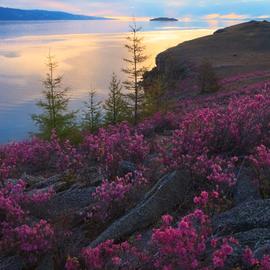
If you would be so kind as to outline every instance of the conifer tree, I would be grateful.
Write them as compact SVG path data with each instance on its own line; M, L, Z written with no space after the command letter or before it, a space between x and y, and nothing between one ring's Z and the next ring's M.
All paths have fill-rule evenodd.
M140 115L142 111L143 98L143 94L144 94L141 82L143 75L146 70L144 63L148 58L145 54L145 47L143 44L143 38L138 35L141 30L137 25L134 20L134 24L130 26L130 34L127 38L127 44L124 46L128 49L129 57L123 60L127 63L127 67L122 70L127 76L127 80L123 83L126 88L129 92L127 96L129 100L129 103L132 109L133 115L133 120L134 124L137 124Z
M211 93L219 91L220 89L219 81L216 73L211 63L207 60L203 60L199 68L198 81L198 85L201 93Z
M45 139L49 139L51 135L52 130L54 129L59 137L60 138L64 138L68 136L71 130L75 128L75 122L76 112L68 112L68 106L70 98L67 96L69 88L63 88L62 85L63 77L55 74L59 64L55 61L54 57L49 54L47 58L47 63L48 71L44 80L43 83L44 88L43 93L43 98L36 105L42 110L42 114L36 114L32 115L32 119L39 128L39 132L40 133L36 134Z
M122 92L122 88L120 80L118 80L117 75L113 73L109 88L109 96L108 98L105 102L103 107L105 111L105 124L116 124L125 120L127 120L128 116L128 105Z
M152 82L149 87L148 86L145 90L144 103L144 115L146 116L150 116L156 112L161 111L166 112L168 109L169 103L168 99L166 95L166 87L165 80L161 77L159 75L159 77L152 81Z
M83 120L82 124L83 130L89 131L92 132L96 132L101 125L102 121L102 105L101 107L102 102L96 100L96 91L92 89L89 93L88 101L84 102L85 108L83 112Z

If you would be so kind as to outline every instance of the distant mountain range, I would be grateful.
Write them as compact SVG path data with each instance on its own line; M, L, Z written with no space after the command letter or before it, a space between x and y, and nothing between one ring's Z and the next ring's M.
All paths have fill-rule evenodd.
M26 10L16 9L10 8L0 7L0 21L10 21L14 20L14 21L41 20L109 20L108 18L92 16L79 15L58 11L36 10Z

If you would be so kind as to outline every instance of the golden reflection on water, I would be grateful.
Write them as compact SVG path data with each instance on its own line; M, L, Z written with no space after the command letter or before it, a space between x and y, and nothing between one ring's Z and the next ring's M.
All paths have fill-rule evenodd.
M83 99L91 87L95 88L102 99L107 93L107 88L112 72L116 72L123 79L121 72L123 65L122 58L126 56L126 52L123 46L125 42L126 34L79 34L77 35L65 35L33 36L0 40L0 85L4 90L1 91L1 98L2 102L13 104L18 104L39 98L42 90L41 81L46 72L45 60L50 50L59 63L59 73L64 74L64 85L71 87L71 94L73 99ZM141 33L145 37L146 52L149 57L147 65L150 68L154 66L156 55L168 48L176 45L184 41L207 35L212 34L214 30L204 29L198 30L172 30L148 32Z

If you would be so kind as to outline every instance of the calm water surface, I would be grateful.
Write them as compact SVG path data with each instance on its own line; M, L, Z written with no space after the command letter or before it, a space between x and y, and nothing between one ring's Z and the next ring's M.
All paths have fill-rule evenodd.
M64 74L64 85L70 87L71 109L81 108L89 90L94 87L97 91L99 98L104 99L108 92L107 88L112 72L116 72L120 78L124 79L121 70L123 66L122 58L126 56L126 52L123 46L128 28L129 22L119 21L65 21L59 22L52 21L48 22L0 22L0 143L27 138L28 133L35 130L30 115L39 111L34 104L41 97L42 87L41 82L46 72L45 60L50 50L59 63L59 74ZM236 22L197 22L179 23L138 22L143 28L142 34L145 38L145 43L149 57L147 65L150 69L155 63L154 59L158 53L187 40L211 34L219 27L234 23Z

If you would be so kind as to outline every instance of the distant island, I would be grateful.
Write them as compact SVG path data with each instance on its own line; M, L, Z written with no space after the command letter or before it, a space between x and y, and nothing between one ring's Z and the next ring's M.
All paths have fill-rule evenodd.
M161 17L159 17L157 18L150 19L150 21L154 21L165 22L175 22L179 20L175 18Z
M92 16L78 15L59 11L37 10L26 10L1 7L0 8L0 21L27 21L34 20L32 21L43 20L109 20L108 18Z

